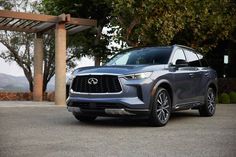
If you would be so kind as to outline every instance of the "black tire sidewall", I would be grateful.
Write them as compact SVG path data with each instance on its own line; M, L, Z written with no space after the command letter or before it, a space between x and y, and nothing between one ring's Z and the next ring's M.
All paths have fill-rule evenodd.
M213 116L215 114L216 108L216 101L214 104L214 112L212 113L209 111L208 104L209 106L208 101L208 96L209 92L213 92L215 98L216 100L216 94L213 88L209 87L207 90L205 98L205 103L202 107L201 106L199 110L200 114L200 115L205 116Z
M153 99L151 106L152 106L151 109L150 120L151 125L154 126L163 126L167 124L169 120L171 112L171 100L169 94L167 90L163 88L159 88L156 93ZM168 98L170 105L169 103L170 107L168 109L169 111L169 115L167 120L163 123L163 122L159 120L156 110L157 110L157 104L159 103L156 103L156 98L158 97L159 93L163 92L163 91L165 92Z

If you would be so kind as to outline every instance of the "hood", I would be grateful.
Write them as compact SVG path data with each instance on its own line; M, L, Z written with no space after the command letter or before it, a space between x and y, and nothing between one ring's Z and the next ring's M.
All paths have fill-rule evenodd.
M161 70L161 69L165 68L165 65L127 65L123 66L107 66L95 67L95 66L79 68L74 71L74 75L80 75L96 73L101 74L109 74L120 75L124 75L128 74L144 72L153 71Z

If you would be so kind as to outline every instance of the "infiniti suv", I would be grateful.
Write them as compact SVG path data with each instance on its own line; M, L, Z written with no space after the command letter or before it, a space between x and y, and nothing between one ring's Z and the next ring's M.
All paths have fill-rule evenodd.
M216 105L215 101L217 92L217 76L215 71L208 66L202 55L198 53L193 49L185 46L177 45L163 47L145 47L128 49L117 54L107 62L104 66L98 67L89 67L79 68L75 70L68 82L69 86L69 95L67 99L67 107L68 111L72 112L75 118L81 121L92 121L98 116L145 116L150 124L156 126L164 126L168 121L172 112L174 111L190 109L198 109L201 116L213 116L216 109Z

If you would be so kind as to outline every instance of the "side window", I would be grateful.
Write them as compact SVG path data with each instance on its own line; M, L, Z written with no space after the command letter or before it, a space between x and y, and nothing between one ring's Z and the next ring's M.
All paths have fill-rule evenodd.
M209 66L204 56L198 53L196 53L198 57L202 67L208 67Z
M192 51L188 50L184 50L187 60L189 66L194 67L201 67L199 60L196 54Z
M186 60L184 53L182 49L178 48L174 53L174 55L172 59L172 64L175 65L176 65L176 61L179 59L184 60Z

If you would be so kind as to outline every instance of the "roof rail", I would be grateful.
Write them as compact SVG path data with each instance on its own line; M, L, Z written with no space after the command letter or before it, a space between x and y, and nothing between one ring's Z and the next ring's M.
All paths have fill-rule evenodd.
M172 46L177 46L183 48L184 48L191 50L195 50L192 48L187 46L175 44Z

